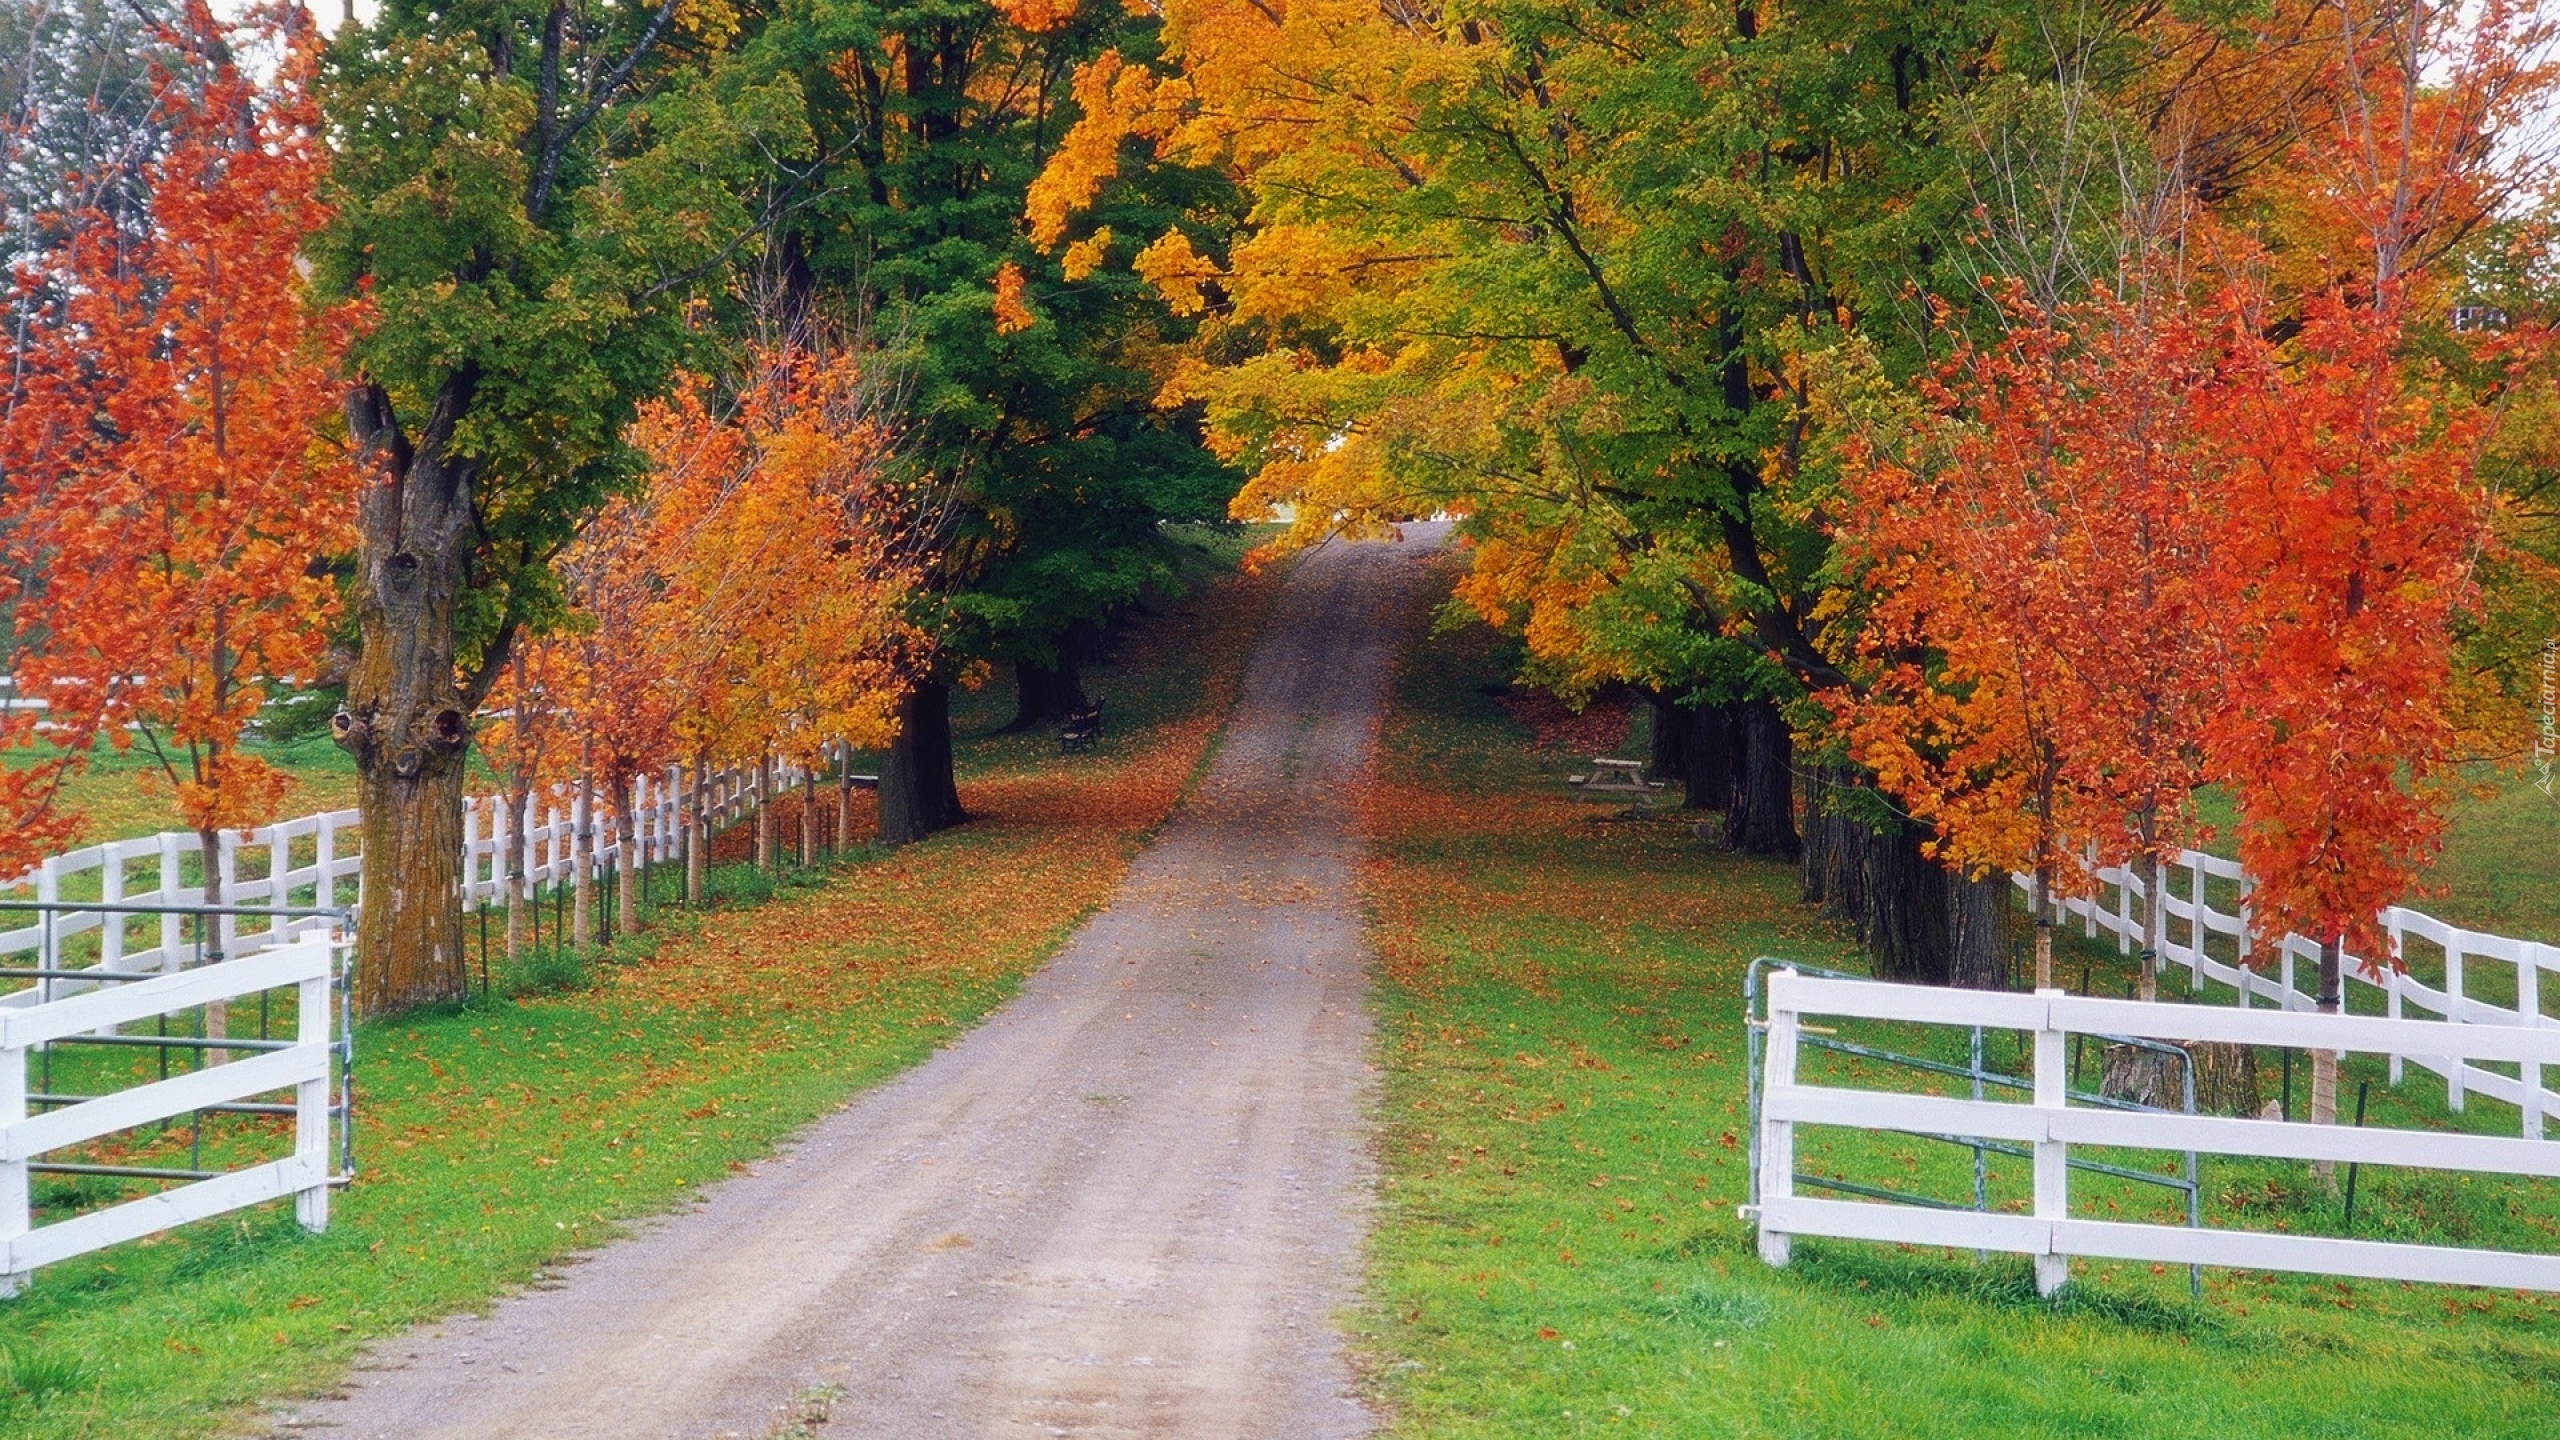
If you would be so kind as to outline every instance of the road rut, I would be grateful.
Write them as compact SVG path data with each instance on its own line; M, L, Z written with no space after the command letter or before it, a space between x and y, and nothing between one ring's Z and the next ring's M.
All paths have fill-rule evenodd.
M1237 711L1202 783L1092 921L1008 1004L947 1050L819 1123L757 1172L716 1186L702 1204L566 1269L561 1283L375 1348L348 1391L284 1420L294 1432L367 1437L840 1437L1344 1437L1370 1430L1332 1319L1355 1295L1368 1177L1369 1034L1348 791L1367 763L1428 526L1403 541L1325 546L1297 565L1254 652Z

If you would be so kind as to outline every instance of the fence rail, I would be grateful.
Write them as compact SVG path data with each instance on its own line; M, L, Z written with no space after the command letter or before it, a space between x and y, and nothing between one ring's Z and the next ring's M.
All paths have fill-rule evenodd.
M2380 994L2387 1017L2410 1019L2431 1017L2449 1024L2538 1028L2556 1024L2541 1004L2542 975L2560 971L2560 947L2456 926L2415 910L2394 905L2378 917L2393 950L2378 980L2364 973L2359 956L2344 955L2341 968L2349 983ZM2161 964L2187 969L2192 992L2211 980L2232 988L2241 1009L2262 1001L2284 1011L2313 1012L2317 998L2295 985L2296 964L2319 965L2319 944L2296 933L2254 948L2250 934L2249 879L2237 862L2188 849L2163 874ZM2560 1109L2560 1092L2473 1064L2454 1050L2429 1038L2420 1048L2388 1050L2390 1080L2399 1084L2409 1063L2444 1077L2450 1108L2459 1111L2475 1092L2519 1108L2523 1136L2542 1139L2546 1116ZM2097 888L2091 895L2056 899L2060 918L2078 917L2088 938L2112 933L2124 955L2141 946L2147 923L2148 890L2141 875L2123 867L2086 867ZM2472 971L2479 962L2505 967L2517 1003L2511 1006L2482 999L2469 988L2481 979ZM2445 981L2440 989L2406 971L2412 939L2434 948ZM2228 911L2210 903L2215 883L2235 900ZM2032 893L2031 877L2016 876L2019 889ZM2229 959L2211 953L2219 944Z
M345 1079L353 1054L345 1027L342 960L349 948L341 917L295 916L330 925L325 933L304 933L250 955L168 973L89 971L88 990L0 1011L0 1295L16 1294L37 1268L188 1222L290 1194L303 1228L320 1232L328 1224L333 1116L340 1122L337 1154L343 1164L351 1098ZM29 1084L30 1065L60 1046L165 1038L121 1036L118 1027L280 990L295 993L295 1038L283 1042L224 1037L164 1037L194 1051L246 1050L249 1056L93 1096L63 1096L35 1091ZM47 1165L41 1157L66 1147L207 1111L290 1115L294 1121L292 1151L279 1158L224 1172L114 1165ZM33 1225L31 1175L44 1170L188 1182L39 1227ZM285 1104L259 1103L256 1097L286 1091L293 1097ZM41 995L41 982L19 996Z
M2368 1278L2560 1290L2560 1256L2088 1219L2069 1213L2071 1147L2103 1147L2418 1167L2546 1178L2560 1177L2560 1148L2524 1138L2323 1125L2073 1106L2065 1086L2070 1036L2077 1034L2397 1054L2431 1051L2450 1063L2507 1062L2531 1075L2560 1062L2560 1031L2493 1025L2454 1026L2401 1018L2175 1005L2073 996L1953 990L1811 976L1780 968L1769 975L1753 1203L1764 1261L1785 1266L1796 1234L2005 1251L2034 1257L2039 1291L2049 1294L2067 1281L2071 1257L2293 1270ZM1796 1194L1795 1128L1807 1124L2009 1141L2032 1152L2033 1206L2026 1216L1823 1199ZM2018 1030L2033 1034L2032 1097L2026 1104L1803 1084L1796 1071L1807 1016Z
M294 910L360 911L362 856L359 812L336 810L220 834L212 866L227 913L192 926L186 919L208 901L203 844L192 832L170 832L92 845L48 857L16 879L0 883L0 896L19 894L53 909L1 917L0 968L173 972L215 956L234 959L294 941L327 923ZM533 895L571 885L581 867L597 882L618 868L625 845L623 815L636 835L634 862L645 867L681 858L691 785L681 766L635 779L627 806L609 819L566 784L529 795L520 811L503 795L465 798L461 901L468 911L505 905L511 856L517 878ZM704 777L703 818L715 832L753 815L768 799L762 767L735 767ZM79 993L97 982L68 973L0 998L0 1009L19 1008ZM772 766L775 794L805 783L809 774L795 765Z

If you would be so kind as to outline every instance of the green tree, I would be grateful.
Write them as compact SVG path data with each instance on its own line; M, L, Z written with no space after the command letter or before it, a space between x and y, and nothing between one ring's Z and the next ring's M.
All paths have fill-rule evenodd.
M358 766L366 871L361 1005L377 1010L463 994L459 887L462 785L471 718L520 634L555 623L563 607L551 563L635 467L624 433L639 400L656 392L699 333L691 324L793 192L792 165L810 156L799 96L788 78L754 77L728 60L724 28L677 23L676 3L599 8L536 0L392 1L375 24L340 33L323 85L338 145L333 225L313 246L323 287L369 298L378 322L356 349L345 419L367 465L351 599L361 645L335 732Z
M817 197L789 223L779 271L804 302L872 313L910 392L907 453L925 483L952 497L936 544L927 621L940 641L937 666L909 696L881 777L881 836L891 844L919 838L963 819L951 773L948 698L953 677L970 662L1008 662L1054 673L1073 662L1079 638L1171 573L1172 553L1160 522L1220 516L1234 481L1196 442L1187 417L1155 408L1188 325L1166 314L1125 265L1101 268L1034 248L1021 225L1027 189L1078 112L1069 85L1078 65L1111 48L1149 54L1156 21L1114 3L994 5L981 0L788 0L765 32L759 55L802 88L823 159L813 173ZM1213 176L1171 167L1112 197L1098 220L1136 238L1227 200Z
M1828 543L1801 466L1810 415L1804 361L1853 333L1908 375L1932 349L1938 297L1964 283L1942 246L1965 212L1940 108L1972 84L2001 33L1983 7L1490 4L1465 15L1201 0L1168 7L1182 48L1154 79L1094 72L1088 86L1111 97L1052 167L1044 235L1065 242L1092 222L1063 212L1112 190L1127 136L1150 142L1159 158L1231 167L1253 197L1250 225L1223 236L1196 225L1158 240L1141 265L1177 305L1209 316L1209 338L1180 392L1206 404L1216 441L1255 473L1239 505L1295 504L1300 539L1445 508L1465 513L1475 561L1459 595L1466 608L1527 636L1535 679L1570 693L1629 680L1680 703L1732 751L1723 795L1733 843L1760 854L1795 854L1792 740L1781 707L1842 677L1827 590Z
M1115 56L1079 82L1096 100L1034 197L1041 238L1068 243L1134 156L1226 167L1251 196L1249 223L1225 235L1194 226L1160 237L1139 262L1174 306L1207 316L1200 358L1176 392L1206 404L1213 442L1253 472L1238 506L1295 505L1298 541L1445 508L1462 514L1474 549L1461 606L1525 636L1532 679L1570 694L1630 682L1690 715L1705 750L1684 760L1742 850L1794 854L1796 734L1820 728L1808 692L1848 685L1858 595L1836 570L1829 535L1838 493L1827 375L1899 390L1945 356L1950 327L1985 323L1989 276L2041 265L2041 293L2077 287L2124 218L2114 201L2148 182L2154 125L2195 157L2188 184L2228 188L2266 156L2267 94L2291 94L2292 73L2222 6L1958 4L1482 4L1464 11L1166 0L1172 54L1154 68ZM1805 882L1860 923L1884 972L1946 978L1999 891L1955 881L1921 854L1927 830L1897 818L1847 766L1820 768L1864 797L1845 826L1819 805ZM2292 2L2265 34L2289 35L2307 7Z

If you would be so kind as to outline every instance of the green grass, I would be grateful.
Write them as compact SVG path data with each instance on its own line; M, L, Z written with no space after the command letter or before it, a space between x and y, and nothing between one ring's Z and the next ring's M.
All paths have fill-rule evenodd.
M525 1281L563 1250L610 1237L628 1217L661 1208L755 1156L854 1089L910 1064L1006 995L1025 954L991 974L908 968L855 942L831 947L870 982L859 1006L792 1017L772 1005L677 1007L522 962L501 980L510 997L361 1030L359 1155L366 1181L341 1195L327 1235L301 1234L285 1207L269 1206L51 1268L0 1314L12 1385L0 1425L9 1434L199 1434L225 1408L294 1385L347 1355L357 1338L480 1304L494 1288ZM605 964L643 962L657 946L686 942L682 917ZM235 1123L207 1158L233 1158L256 1137ZM103 1198L95 1181L47 1187L54 1202ZM650 1122L669 1112L705 1116L672 1132ZM632 1086L665 1086L655 1105L635 1104Z
M2023 1258L1805 1239L1787 1271L1764 1267L1735 1208L1746 1196L1741 972L1760 953L1861 970L1850 945L1796 903L1792 871L1713 852L1674 821L1624 822L1555 799L1566 756L1538 756L1476 686L1501 677L1503 655L1477 638L1424 648L1410 663L1386 737L1369 886L1380 948L1385 1195L1373 1244L1370 1298L1357 1317L1369 1371L1400 1435L1450 1437L1640 1433L1670 1435L2545 1435L2560 1394L2560 1307L2540 1296L2209 1270L2202 1304L2189 1302L2184 1272L2084 1261L2059 1304L2037 1300ZM2541 1184L2371 1169L2361 1175L2355 1234L2560 1252L2560 1200ZM2343 1204L2301 1166L2206 1160L2207 1224L2338 1234ZM1803 1167L1954 1199L1970 1198L1968 1153L1931 1142L1808 1128L1799 1133ZM2438 1085L2416 1070L2398 1092L2375 1080L2373 1122L2513 1131L2514 1111L2487 1102L2449 1118ZM2074 1213L2177 1219L2171 1192L2074 1174ZM1954 1059L1955 1036L1880 1025L1853 1037ZM2022 1208L2029 1182L2016 1161L1992 1165L1992 1203ZM1884 1067L1829 1059L1872 1083L1896 1084ZM2014 1066L2015 1039L1992 1035L1990 1062ZM2166 1174L2171 1156L2109 1155Z
M1245 553L1281 528L1275 525L1185 525L1169 527L1177 589L1147 597L1138 608L1136 623L1118 637L1109 659L1086 668L1081 678L1087 697L1103 705L1106 730L1090 756L1106 761L1132 754L1146 732L1186 712L1196 699L1171 682L1179 673L1151 654L1146 618L1160 612L1182 593L1196 590L1216 576L1235 572ZM958 688L951 697L954 735L974 742L955 758L961 780L1008 767L1020 768L1056 759L1059 743L1051 726L1018 733L1004 730L1018 709L1011 666L994 667L975 688Z
M585 960L539 946L512 962L491 956L491 985L468 1004L359 1026L358 1184L338 1194L328 1233L304 1235L281 1204L206 1222L42 1270L28 1293L0 1304L0 1434L16 1437L191 1436L251 1429L262 1402L331 1385L366 1340L485 1304L767 1154L784 1137L949 1041L1000 1001L1091 912L1195 767L1269 584L1242 583L1165 608L1103 676L1134 713L1109 753L1063 760L1050 751L992 758L964 740L983 822L893 853L860 848L823 871L771 877L739 864L714 868L708 913L657 904L652 932ZM210 1120L202 1137L205 1159L230 1163L289 1144L282 1121ZM53 1080L63 1089L144 1077L130 1054L65 1050ZM47 1177L42 1221L121 1198L117 1181ZM117 1156L159 1163L190 1154L197 1135L183 1125L127 1138ZM253 1022L235 1002L234 1034Z
M2466 767L2450 797L2443 848L2415 891L2400 902L2458 926L2560 944L2560 801L2542 792L2530 772L2519 766L2481 762ZM2205 848L2226 857L2237 852L2230 838L2237 814L2227 795L2209 790L2200 797L2200 817L2218 833Z

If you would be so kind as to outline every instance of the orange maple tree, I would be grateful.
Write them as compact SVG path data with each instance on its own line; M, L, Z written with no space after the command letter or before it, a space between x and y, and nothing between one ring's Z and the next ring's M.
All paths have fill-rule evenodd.
M894 736L896 705L931 654L908 609L927 559L915 546L907 495L888 476L893 445L877 386L854 348L767 341L750 346L731 394L696 376L643 410L635 438L652 465L647 491L610 509L569 567L582 604L593 605L599 640L627 628L631 641L597 646L574 689L608 735L619 788L643 765L681 758L698 780L716 763L769 764L778 757L814 771L836 743L876 749ZM697 794L688 864L688 893L699 893L706 842ZM628 721L653 716L658 744Z
M2340 12L2327 107L2298 130L2288 160L2283 222L2292 241L2269 270L2307 276L2290 316L2260 311L2259 344L2235 352L2217 439L2231 466L2216 545L2227 558L2224 703L2214 721L2215 772L2238 793L2240 857L2255 881L2253 923L2269 935L2298 931L2321 944L2319 1007L2339 1007L2343 950L2358 946L2369 969L2398 962L2384 948L2376 911L2402 897L2433 858L2444 830L2440 776L2453 751L2452 621L2474 603L2474 568L2489 538L2490 502L2476 469L2496 416L2417 342L2450 307L2459 244L2513 197L2552 178L2532 148L2500 144L2500 134L2548 100L2560 79L2548 57L2556 21L2501 0L2469 11L2417 6L2382 12L2361 29ZM2527 364L2548 337L2523 332L2441 338L2472 349L2490 371ZM2334 1118L2336 1055L2319 1051L2314 1063L2313 1117Z
M617 908L626 926L640 923L639 866L643 819L637 803L641 777L669 760L674 694L651 628L661 586L646 499L625 499L608 506L582 534L558 567L577 621L573 630L557 642L570 653L558 682L559 697L579 737L582 783L598 783L610 800L617 842Z
M2163 867L2190 839L2205 717L2215 696L2198 636L2212 610L2209 518L2214 462L2201 439L2216 387L2221 333L2189 311L2174 288L2137 275L2124 290L2049 309L2008 295L2009 330L1991 345L1965 346L1923 393L1934 413L1897 444L1857 435L1847 445L1847 517L1838 538L1868 600L1860 642L1866 684L1829 692L1853 754L1938 833L1933 853L1971 873L2022 871L2035 877L2037 985L2051 984L2050 895L2086 888L2082 857L2142 864L2150 894L2160 894ZM2156 905L2146 951L2159 946Z
M63 238L19 283L48 297L18 354L22 386L0 441L0 460L26 492L26 542L36 547L48 582L20 600L18 623L42 635L42 660L19 671L43 695L100 718L120 746L138 734L173 787L179 816L204 844L206 901L222 901L221 831L269 819L285 778L240 745L273 682L313 672L336 596L322 559L345 549L351 533L353 474L325 426L337 403L335 359L359 313L351 304L321 311L307 304L298 247L328 213L316 194L328 161L310 88L320 41L306 11L276 5L228 26L197 0L161 36L175 60L154 70L154 92L171 132L167 151L147 169L150 227L138 237L96 208L65 216ZM236 56L273 54L271 74L251 75Z
M572 656L558 636L522 641L514 648L489 700L490 709L475 730L474 741L505 784L503 815L492 815L492 835L503 835L496 872L506 900L505 940L507 957L514 959L524 947L527 907L534 901L525 835L547 821L546 806L553 787L582 773L583 750L570 735L562 692Z

